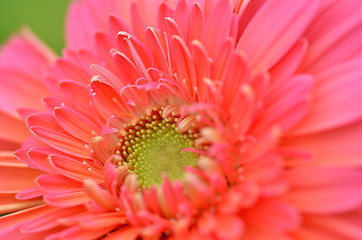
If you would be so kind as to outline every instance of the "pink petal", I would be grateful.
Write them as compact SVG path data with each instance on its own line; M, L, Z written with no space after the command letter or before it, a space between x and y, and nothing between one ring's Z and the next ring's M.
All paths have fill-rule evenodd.
M17 149L21 143L30 136L23 121L16 117L12 116L8 113L6 113L1 110L0 111L0 142L5 145L7 143L8 146L15 145Z
M285 138L281 144L283 146L298 147L305 149L313 154L313 164L327 166L354 166L358 167L362 166L362 162L361 157L362 153L362 149L360 145L355 143L359 143L362 135L362 122L358 121L356 123L328 131L308 135Z
M32 127L30 130L39 138L46 143L58 150L73 155L80 157L87 157L89 156L89 152L88 145L81 141L80 141L69 135L58 132L51 129L46 128L42 127Z
M345 125L353 122L362 118L362 110L360 103L362 88L362 81L360 81L362 74L361 70L362 62L361 60L354 60L356 61L347 62L335 67L329 69L322 73L315 75L316 84L313 96L314 99L312 107L308 115L299 126L290 133L292 135L299 135L323 131Z
M37 232L43 231L57 226L60 225L60 222L56 220L70 216L73 216L86 210L83 206L77 206L75 207L68 208L64 208L57 210L53 211L31 220L24 223L22 227L22 231L26 233Z
M63 128L65 130L71 135L85 142L89 142L92 138L100 134L101 130L99 126L95 122L74 110L65 106L54 109L54 115L57 121Z
M76 206L84 204L89 201L90 201L90 199L87 193L83 190L74 190L70 191L57 193L51 193L47 194L44 198L45 202L53 206L64 208Z
M327 69L357 57L361 57L362 48L362 44L360 40L360 35L362 28L362 15L361 2L358 0L351 0L347 2L341 1L322 1L323 5L313 21L313 23L304 34L310 44L307 54L301 67L301 70L316 73L323 69Z
M42 205L20 211L4 216L0 218L0 230L4 230L3 229L16 224L20 222L22 222L41 216L45 214L53 211L58 208L44 204Z
M79 182L73 180L61 175L57 174L48 174L46 175L40 175L36 180L37 186L43 191L49 193L55 193L73 190L78 190L83 189L83 184Z
M1 205L0 214L4 214L11 213L36 206L39 205L43 203L43 201L39 199L25 200L19 200L15 198L15 193L0 193L0 203Z
M20 107L28 107L36 109L43 109L40 102L41 96L48 94L48 92L42 82L41 78L49 64L54 61L55 55L48 48L27 29L23 29L21 33L11 38L7 44L1 49L0 60L0 64L1 84L0 93L2 100L0 104L2 109L13 115L17 115L16 109Z
M25 166L2 166L0 169L0 192L9 193L15 193L17 192L34 186L34 180L37 176L41 174L42 172L36 169L32 169ZM17 177L13 178L15 177L13 176L19 176ZM11 179L11 181L8 180Z
M230 32L232 19L232 14L230 2L229 0L219 0L213 7L205 25L203 41L205 47L207 51L211 57L215 57L215 56L222 44L227 38Z
M362 175L359 171L340 168L301 168L288 171L286 175L291 184L291 189L285 196L286 200L294 205L300 210L305 213L322 214L329 214L343 212L354 209L362 204L362 194L360 190L362 182Z
M116 231L112 233L111 233L104 238L104 240L114 240L123 239L134 240L138 237L139 233L139 229L133 227L125 226L127 227L123 227Z
M81 182L89 178L93 179L98 182L104 181L103 180L103 179L99 172L99 170L86 162L88 161L84 160L83 162L70 158L60 155L50 155L49 157L52 164L58 172L70 178Z
M178 75L179 80L187 79L186 84L185 82L186 87L191 95L195 95L195 91L194 88L196 85L196 74L194 66L192 60L191 54L188 49L184 41L179 36L175 36L172 38L171 45L177 69Z
M244 231L244 223L240 217L231 215L230 216L226 215L218 215L217 218L217 227L215 228L215 232L216 236L220 239L229 240L236 239L234 240L241 239Z
M266 70L272 66L289 50L304 31L311 21L316 12L319 1L300 1L296 2L292 1L276 0L272 0L265 3L250 21L242 35L237 45L237 48L245 51L250 61L251 66L255 69L262 70Z
M303 119L309 109L309 100L308 96L313 84L313 78L308 75L301 75L296 75L282 86L273 94L273 98L269 97L268 102L265 102L265 110L254 124L254 128L252 131L254 136L258 136L275 126L280 127L281 131L285 132L293 127Z
M301 220L299 212L297 208L293 206L278 200L270 198L270 199L261 200L257 205L250 209L245 211L244 215L247 220L254 225L262 229L269 230L269 229L276 232L283 233L293 230L299 227Z
M16 196L16 199L23 200L30 199L42 196L46 193L37 187L32 187L19 192L18 193ZM41 199L40 201L42 202Z

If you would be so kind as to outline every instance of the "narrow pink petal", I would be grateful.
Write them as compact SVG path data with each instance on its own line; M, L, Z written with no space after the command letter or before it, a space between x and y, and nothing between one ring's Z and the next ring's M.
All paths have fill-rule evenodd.
M73 190L79 190L83 188L83 184L79 182L58 174L47 174L45 175L40 175L36 180L37 186L43 191L49 193L55 193Z
M197 69L196 74L197 83L197 87L198 91L196 91L197 94L200 101L205 101L209 96L207 95L206 88L204 81L204 78L210 78L210 68L211 68L207 53L201 42L197 41L194 41L191 48L193 61L195 69Z
M359 171L340 168L301 168L288 171L286 175L291 184L291 188L285 197L286 200L294 205L300 210L305 213L320 214L328 214L344 212L355 208L362 205L362 194L360 190L362 182L362 175Z
M302 39L295 43L295 44L283 57L274 67L270 69L271 79L270 85L267 90L268 92L266 97L267 98L269 94L273 94L275 90L279 89L283 85L285 84L285 81L293 76L299 67L306 52L308 48L308 42L304 39ZM268 101L267 99L264 101Z
M107 67L107 69L114 71L116 71L112 57L111 53L110 55L110 50L115 46L116 40L113 35L112 37L108 32L96 32L94 35L94 42L96 55L98 59L96 60L98 61L102 61L102 65L108 66Z
M306 215L304 218L303 226L297 231L292 235L302 239L340 240L349 240L356 239L356 236L361 236L362 233L360 212L356 211L355 212L339 215L327 215L323 216L317 215ZM347 215L353 216L354 219L352 219Z
M204 46L211 57L215 57L220 48L222 44L227 38L229 35L231 26L232 18L232 14L230 2L229 0L219 0L214 6L206 22L205 27L203 39Z
M29 134L23 121L22 121L18 118L10 115L0 110L0 141L12 143L19 146L23 141L29 137Z
M222 45L214 58L214 61L212 65L211 71L211 75L212 79L221 79L225 73L226 67L230 58L231 57L235 47L235 43L234 40L229 38L230 39L228 39L222 43Z
M49 94L42 82L38 82L37 78L41 79L42 75L32 77L25 74L16 70L5 68L0 65L1 83L0 93L2 97L2 101L0 102L0 106L3 111L5 111L13 116L18 116L17 109L21 107L25 107L40 110L44 110L44 108L41 104L41 97Z
M133 33L130 27L125 23L123 19L118 16L113 14L110 14L108 18L108 28L112 35L116 35L121 31L123 31L133 35Z
M242 236L244 231L244 223L241 218L235 215L229 215L231 216L225 215L218 215L217 218L217 225L214 231L215 231L216 237L217 235L219 239L227 239L234 240L241 239Z
M361 56L362 48L362 44L360 40L360 33L362 29L362 11L360 1L356 0L351 0L347 2L341 1L322 1L323 5L313 21L313 23L304 34L310 44L307 54L301 66L301 70L316 73L321 70L347 61L354 58Z
M127 227L123 227L116 231L111 233L104 238L104 240L114 240L123 239L134 240L138 237L139 233L139 229L138 229L134 227L126 226Z
M20 222L23 222L37 217L53 211L57 208L45 204L31 208L26 209L7 215L0 218L0 230L4 230L3 229L16 224Z
M91 179L88 179L84 180L84 187L86 191L92 199L93 200L99 205L105 209L110 211L114 211L117 207L117 204L115 199L111 196L109 192L101 188L96 182Z
M63 80L58 83L58 86L61 91L70 99L71 103L67 103L67 105L71 106L79 112L85 115L90 115L89 102L90 101L89 94L89 87L86 86L75 81Z
M99 81L95 81L91 83L92 93L91 91L92 97L92 101L94 105L95 110L99 115L101 117L106 121L110 117L114 115L119 116L126 114L125 108L126 108L124 101L119 95L112 87L107 84L103 83Z
M11 213L22 210L23 209L30 208L41 204L44 202L40 199L24 200L19 200L15 198L15 193L0 193L0 203L1 205L0 214L4 214Z
M111 232L117 227L114 226L108 227L101 229L95 228L97 229L88 229L86 232L83 227L77 226L73 226L63 231L59 231L56 233L47 237L50 240L59 240L63 239L78 240L80 240L99 239Z
M61 131L62 129L55 119L53 114L47 113L39 112L29 115L26 119L26 124L28 128L37 127L42 127L52 129L57 131Z
M90 199L87 193L83 190L74 190L70 191L57 193L51 193L47 194L44 198L45 202L53 206L55 206L63 208L71 207L81 205L89 201L90 201Z
M96 181L97 182L101 182L103 179L99 172L99 170L86 162L88 161L84 160L83 162L70 158L60 155L50 155L49 157L50 161L57 171L63 175L75 180L83 182L86 179L90 178Z
M194 2L196 3L193 3L191 12L189 29L188 40L188 41L192 41L197 40L202 41L204 27L205 25L205 18L203 13L199 2Z
M224 96L223 101L223 109L228 112L231 109L227 106L230 106L241 85L247 81L248 81L250 77L250 73L244 56L239 53L234 53L236 54L231 55L230 59L226 67L223 75L221 80L222 82L222 87L221 94Z
M72 109L65 106L54 109L54 115L57 121L63 128L65 130L71 135L87 143L94 137L100 134L101 130L99 126L95 122L81 114L77 112Z
M138 4L136 2L132 2L130 10L132 26L132 29L135 35L140 41L145 42L145 34L146 26L147 26L144 19ZM148 8L147 11L149 11Z
M244 215L247 220L254 225L266 230L270 229L270 230L281 233L285 233L298 228L301 222L301 218L297 208L293 206L283 202L276 199L267 199L259 201L257 205L250 209L245 211Z
M22 152L24 150L19 150L16 152L16 156L21 160L29 164L29 165L39 169L45 172L52 173L56 173L55 169L54 168L50 163L48 158L49 154L54 154L56 150L49 148L40 147L40 148L25 149L26 153L25 151L26 156L24 156Z
M46 193L37 187L33 187L24 190L17 193L16 198L17 199L21 200L25 200L34 198L42 196Z
M80 83L86 84L90 83L91 76L89 74L86 70L71 60L63 57L64 58L58 58L55 63L52 67L48 74L57 78L55 79L62 80L72 80L76 81Z
M152 53L153 58L155 62L155 67L164 72L167 72L168 70L166 55L163 48L162 47L160 33L155 30L157 29L151 28L147 28L146 31L146 35L147 45L151 51Z
M40 102L40 98L48 92L40 80L46 69L53 61L55 57L54 53L49 50L42 42L27 29L23 29L20 34L12 37L4 46L1 50L0 59L0 65L1 83L0 94L2 97L1 108L13 115L17 115L16 110L19 107L28 107L38 109L43 109ZM12 81L4 81L9 79L12 78Z
M34 180L37 176L41 174L42 172L36 169L32 169L27 167L19 166L20 167L14 166L2 166L0 169L0 192L13 193L29 188L34 186ZM20 176L22 177L18 177L14 178L14 176ZM10 182L9 179L13 179Z
M273 94L273 99L271 96L268 102L265 103L265 110L254 124L253 135L257 136L263 133L268 129L275 127L279 127L284 132L292 128L304 118L309 109L309 104L310 100L308 96L314 82L314 80L310 75L296 75Z
M299 126L290 133L292 135L299 135L323 131L345 125L353 122L362 118L362 108L360 107L360 103L362 88L362 81L360 81L362 74L361 70L362 60L361 59L344 63L329 69L322 73L315 75L316 84L313 96L314 100L312 107L307 117L303 120Z
M179 0L175 8L174 13L172 17L175 21L177 24L178 28L179 28L182 35L183 37L184 35L184 41L187 41L188 37L189 21L189 13L187 3L185 0Z
M46 143L58 150L79 157L87 157L89 156L89 152L88 145L81 141L80 141L69 135L58 132L47 128L41 127L32 127L30 130L39 138Z
M38 232L53 228L59 225L60 223L61 222L57 221L59 219L70 216L75 215L84 211L86 209L82 206L75 206L77 207L64 208L50 212L41 216L26 222L23 224L22 229L25 233Z
M342 167L349 166L354 166L358 167L362 166L362 161L361 157L362 153L361 145L357 144L360 140L362 135L362 123L359 121L355 123L335 129L323 132L301 136L287 138L280 144L283 146L300 147L309 151L310 151L314 158L313 160L313 164L327 166L338 166Z
M184 41L178 36L174 36L171 43L172 51L174 56L178 74L177 76L178 80L184 82L184 78L185 80L185 86L188 90L190 94L195 95L195 91L194 87L196 87L196 71L193 64L191 54L188 49Z
M237 48L245 51L250 61L251 66L255 69L262 70L266 70L275 64L294 44L309 24L314 16L316 12L319 2L318 0L308 1L300 1L296 2L280 0L272 0L265 3L250 21L242 35L237 45Z
M82 218L81 218L79 222L82 227L87 230L92 229L96 229L105 228L107 227L121 225L121 222L125 220L126 218L124 214L120 212L111 212L107 213L104 213L86 216Z

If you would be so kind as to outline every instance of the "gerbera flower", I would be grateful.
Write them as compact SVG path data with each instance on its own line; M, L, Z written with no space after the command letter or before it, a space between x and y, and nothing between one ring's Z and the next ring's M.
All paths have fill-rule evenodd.
M62 57L57 57L27 30L12 38L2 49L0 60L1 83L0 142L1 149L0 176L0 198L2 213L12 213L0 219L1 239L212 239L357 239L361 237L362 177L362 149L358 143L362 133L362 109L359 105L362 91L362 8L359 0L299 1L271 0L266 1L122 0L84 0L71 3L67 21L67 45Z

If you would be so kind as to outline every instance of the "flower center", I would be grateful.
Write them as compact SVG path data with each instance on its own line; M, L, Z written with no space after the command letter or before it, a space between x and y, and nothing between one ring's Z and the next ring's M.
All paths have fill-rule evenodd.
M163 175L167 174L171 181L176 180L182 180L184 175L184 166L194 166L196 161L196 154L187 151L181 152L185 148L193 147L193 143L195 138L195 134L189 133L181 133L176 126L177 117L173 116L164 118L163 107L154 107L151 111L134 123L127 124L121 132L122 136L119 141L119 147L117 151L123 160L120 164L128 166L131 172L136 173L139 186L149 187L153 185L161 185L163 181Z

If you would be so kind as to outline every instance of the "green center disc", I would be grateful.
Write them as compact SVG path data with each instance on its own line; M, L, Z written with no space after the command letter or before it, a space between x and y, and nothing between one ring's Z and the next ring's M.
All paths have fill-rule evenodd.
M178 131L175 123L167 122L163 119L157 121L153 121L128 129L127 133L123 138L122 145L123 145L122 149L125 150L123 155L124 161L122 164L129 166L131 172L134 172L137 176L139 186L149 187L153 185L161 185L163 181L163 175L165 174L169 177L171 181L178 180L182 180L184 176L184 166L194 166L196 162L196 154L187 151L181 152L184 148L193 147L193 139L192 134L183 134Z

